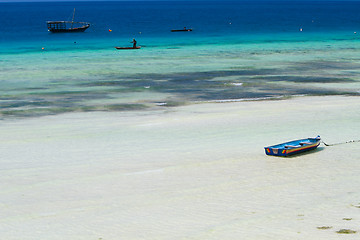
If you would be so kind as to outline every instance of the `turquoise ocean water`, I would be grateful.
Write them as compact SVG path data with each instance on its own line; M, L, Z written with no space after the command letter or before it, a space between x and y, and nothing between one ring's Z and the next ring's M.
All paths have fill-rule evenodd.
M177 2L148 2L77 2L55 3L0 3L0 118L31 117L70 112L93 111L123 111L175 106L191 103L214 101L230 101L248 99L275 99L298 95L360 95L360 3L339 1L300 2L292 1ZM74 8L76 8L75 20L91 22L91 26L85 33L74 33L54 34L47 31L46 20L70 20ZM136 39L141 50L116 51L115 46L131 46L132 37ZM170 30L186 27L193 28L192 32L171 32Z

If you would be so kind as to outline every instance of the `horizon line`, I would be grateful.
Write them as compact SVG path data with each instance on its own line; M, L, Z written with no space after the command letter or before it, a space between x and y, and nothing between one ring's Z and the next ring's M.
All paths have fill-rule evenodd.
M53 3L58 2L56 3L63 2L163 2L167 1L169 2L174 1L172 2L195 1L193 0L108 0L102 1L104 0L0 0L0 3L35 3L44 2L42 3L49 2ZM287 2L285 1L292 2L359 2L360 0L298 0L292 1L294 0L194 0L197 1L208 1L229 2L236 2L240 1L247 2L266 2L270 1L275 2Z

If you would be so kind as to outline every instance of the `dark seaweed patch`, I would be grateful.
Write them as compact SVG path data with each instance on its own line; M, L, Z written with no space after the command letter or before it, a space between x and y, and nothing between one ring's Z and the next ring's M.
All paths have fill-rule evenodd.
M284 82L305 83L342 83L347 82L347 83L351 82L355 82L355 80L349 78L337 77L325 77L305 76L262 76L260 77L255 77L252 79L257 80L271 82L275 81L276 82Z
M322 227L317 227L317 229L324 230L330 229L333 227L329 226L320 226Z
M300 62L292 63L288 69L290 70L294 70L304 72L311 70L313 71L326 70L348 70L359 69L360 65L360 64L352 62L342 61L310 61L306 62Z
M356 232L356 231L349 229L339 229L341 230L337 231L337 233L342 234L355 234Z
M24 110L22 109L16 109L0 110L0 116L13 117L35 117L65 113L70 112L82 112L105 111L122 111L143 110L149 107L143 104L109 104L111 105L89 106L76 106L60 107L52 106L48 108L33 108Z

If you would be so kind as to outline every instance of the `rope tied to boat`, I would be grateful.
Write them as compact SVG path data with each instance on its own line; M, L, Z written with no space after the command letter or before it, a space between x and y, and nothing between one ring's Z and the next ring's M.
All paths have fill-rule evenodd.
M331 144L328 144L323 141L320 141L326 146L332 146L344 144L353 143L360 142L360 140L352 140L344 142L343 142Z

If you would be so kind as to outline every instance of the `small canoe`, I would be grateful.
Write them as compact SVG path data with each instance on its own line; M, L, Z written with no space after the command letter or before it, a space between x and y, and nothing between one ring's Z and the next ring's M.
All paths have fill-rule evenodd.
M265 147L265 152L267 155L278 156L284 156L284 157L303 152L311 150L316 149L320 144L321 139L319 135L315 138L309 138L291 141L271 146Z
M171 32L189 32L193 30L191 29L175 29L171 30Z
M135 48L133 47L115 47L116 49L121 50L126 50L139 49L142 47L140 46L136 47Z

